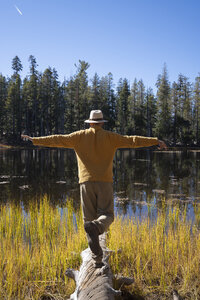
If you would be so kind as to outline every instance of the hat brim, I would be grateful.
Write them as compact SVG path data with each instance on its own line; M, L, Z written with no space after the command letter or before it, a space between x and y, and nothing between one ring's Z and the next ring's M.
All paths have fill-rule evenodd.
M88 123L94 123L95 124L100 123L109 122L106 120L97 120L99 121L91 120L86 120L83 122Z

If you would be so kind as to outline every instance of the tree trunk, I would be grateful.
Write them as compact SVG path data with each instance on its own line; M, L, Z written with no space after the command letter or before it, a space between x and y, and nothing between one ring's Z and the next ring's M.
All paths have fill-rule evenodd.
M121 291L113 289L113 280L117 281L115 285L118 285L120 289L120 287L125 285L129 285L133 283L133 279L124 277L114 277L111 271L108 261L109 255L112 251L106 248L106 235L104 234L100 236L100 244L103 250L103 260L104 266L101 268L94 268L91 252L92 251L88 248L81 252L82 262L79 272L72 269L67 269L65 275L75 280L76 284L76 288L74 293L70 297L71 300L95 300L99 299L104 300L114 300L116 295L121 299Z

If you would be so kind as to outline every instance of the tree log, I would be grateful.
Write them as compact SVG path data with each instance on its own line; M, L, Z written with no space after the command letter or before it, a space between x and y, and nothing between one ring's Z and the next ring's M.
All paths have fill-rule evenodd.
M114 300L116 296L121 296L121 291L113 289L113 280L117 280L119 288L125 285L129 285L133 283L133 279L124 277L120 277L118 276L114 277L111 271L108 261L109 256L111 251L106 247L106 235L104 234L99 237L101 247L102 247L103 251L103 260L104 266L100 268L95 268L93 262L91 250L88 248L82 251L81 255L82 259L82 263L79 271L71 269L66 269L65 275L75 280L76 286L75 292L70 296L70 300L95 300L99 299L104 300Z

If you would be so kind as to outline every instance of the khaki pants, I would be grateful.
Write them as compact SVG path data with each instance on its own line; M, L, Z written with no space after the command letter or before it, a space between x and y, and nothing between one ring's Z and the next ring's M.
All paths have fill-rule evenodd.
M97 226L101 234L108 229L109 225L113 222L114 218L114 214L113 191L113 187L112 183L108 182L92 182L88 181L80 184L81 206L82 204L83 218L84 222L89 221L94 221Z

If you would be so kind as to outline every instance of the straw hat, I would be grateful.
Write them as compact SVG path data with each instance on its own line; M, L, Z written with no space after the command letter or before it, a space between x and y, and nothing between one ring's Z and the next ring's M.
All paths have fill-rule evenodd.
M90 113L89 119L84 121L86 122L84 123L101 123L106 122L108 121L103 119L103 114L101 110L92 110Z

